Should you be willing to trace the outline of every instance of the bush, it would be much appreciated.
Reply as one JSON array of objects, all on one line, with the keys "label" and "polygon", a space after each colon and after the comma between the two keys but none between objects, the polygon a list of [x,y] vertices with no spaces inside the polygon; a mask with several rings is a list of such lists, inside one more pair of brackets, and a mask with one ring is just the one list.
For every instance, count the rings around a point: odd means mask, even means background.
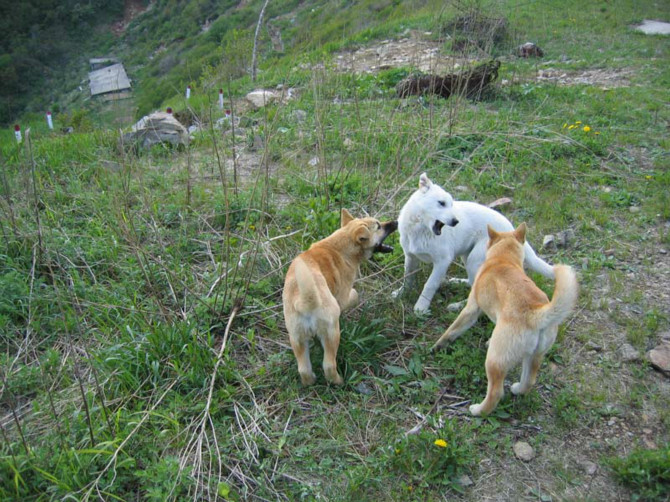
[{"label": "bush", "polygon": [[627,458],[612,458],[609,463],[619,481],[628,486],[633,492],[632,500],[665,500],[670,490],[670,444],[658,450],[648,450],[640,449],[634,450]]}]

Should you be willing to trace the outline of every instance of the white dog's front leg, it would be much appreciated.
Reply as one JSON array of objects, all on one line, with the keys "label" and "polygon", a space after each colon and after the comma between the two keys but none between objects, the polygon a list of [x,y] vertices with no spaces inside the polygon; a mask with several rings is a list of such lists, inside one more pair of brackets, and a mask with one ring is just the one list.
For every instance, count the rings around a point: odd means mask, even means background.
[{"label": "white dog's front leg", "polygon": [[404,275],[401,287],[391,293],[393,299],[400,297],[405,291],[413,288],[415,281],[415,277],[418,270],[420,262],[415,256],[409,253],[405,253]]},{"label": "white dog's front leg", "polygon": [[414,307],[414,312],[418,315],[426,314],[429,310],[430,304],[446,273],[451,261],[451,260],[434,263],[432,271]]}]

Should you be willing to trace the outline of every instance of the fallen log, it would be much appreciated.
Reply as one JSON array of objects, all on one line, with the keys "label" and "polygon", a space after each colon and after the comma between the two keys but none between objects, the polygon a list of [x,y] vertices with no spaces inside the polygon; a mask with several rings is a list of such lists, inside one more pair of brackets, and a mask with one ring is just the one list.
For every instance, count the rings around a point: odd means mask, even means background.
[{"label": "fallen log", "polygon": [[479,99],[484,91],[498,76],[498,72],[501,62],[493,60],[463,71],[442,76],[436,75],[430,75],[410,76],[396,84],[396,95],[402,98],[412,95],[434,94],[448,99],[452,94],[461,94],[473,99]]}]

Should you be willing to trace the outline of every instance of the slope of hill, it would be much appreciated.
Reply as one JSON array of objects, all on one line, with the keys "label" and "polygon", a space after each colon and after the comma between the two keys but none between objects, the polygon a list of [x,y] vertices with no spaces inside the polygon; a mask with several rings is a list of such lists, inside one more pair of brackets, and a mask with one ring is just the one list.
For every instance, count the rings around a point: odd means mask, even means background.
[{"label": "slope of hill", "polygon": [[[468,1],[270,3],[263,34],[258,82],[252,84],[248,72],[252,37],[261,2],[234,4],[164,0],[117,28],[119,45],[113,45],[135,79],[140,111],[172,105],[176,116],[195,125],[186,148],[157,145],[144,151],[121,144],[119,131],[96,125],[97,110],[74,98],[63,101],[80,126],[71,134],[49,131],[39,116],[20,144],[6,128],[0,136],[0,500],[40,500],[663,500],[667,499],[670,429],[670,381],[662,368],[670,327],[670,192],[667,38],[642,36],[630,27],[642,18],[670,18],[668,3]],[[500,209],[513,223],[527,222],[529,239],[548,262],[570,264],[579,271],[580,303],[542,365],[537,385],[526,397],[506,394],[492,417],[472,418],[466,408],[486,393],[485,357],[492,324],[484,317],[446,351],[430,354],[429,348],[456,316],[446,305],[467,298],[466,285],[445,283],[434,298],[430,316],[415,316],[416,291],[394,300],[390,294],[403,279],[403,254],[395,234],[386,241],[396,249],[363,265],[357,286],[362,302],[341,316],[342,337],[337,363],[345,385],[328,386],[320,368],[321,347],[311,347],[317,384],[302,388],[283,322],[281,300],[284,274],[294,256],[338,227],[340,209],[395,219],[424,171],[462,201],[512,200]],[[494,55],[501,62],[499,77],[481,98],[395,95],[395,82],[419,69],[453,73]],[[254,107],[243,98],[256,85],[281,95],[267,106]],[[519,41],[540,44],[544,58],[519,58],[512,52]],[[215,99],[221,87],[233,117],[226,117]],[[551,297],[554,282],[533,277]],[[465,277],[461,266],[454,263],[448,276]],[[195,90],[189,101],[182,94],[187,83]],[[558,245],[540,245],[549,233]],[[529,456],[516,456],[522,441]]]}]

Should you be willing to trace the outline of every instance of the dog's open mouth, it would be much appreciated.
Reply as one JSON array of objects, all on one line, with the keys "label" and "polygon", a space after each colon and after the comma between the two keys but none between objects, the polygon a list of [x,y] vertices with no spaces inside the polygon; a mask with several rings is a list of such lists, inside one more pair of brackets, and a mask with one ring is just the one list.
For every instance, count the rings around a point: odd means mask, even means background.
[{"label": "dog's open mouth", "polygon": [[383,241],[393,232],[397,229],[398,225],[397,221],[393,221],[391,222],[387,222],[382,225],[385,231],[385,233],[381,241],[373,248],[373,252],[378,253],[390,253],[393,251],[393,247],[383,244]]},{"label": "dog's open mouth", "polygon": [[440,220],[436,220],[432,228],[433,233],[438,236],[441,235],[442,228],[445,224],[441,221]]}]

